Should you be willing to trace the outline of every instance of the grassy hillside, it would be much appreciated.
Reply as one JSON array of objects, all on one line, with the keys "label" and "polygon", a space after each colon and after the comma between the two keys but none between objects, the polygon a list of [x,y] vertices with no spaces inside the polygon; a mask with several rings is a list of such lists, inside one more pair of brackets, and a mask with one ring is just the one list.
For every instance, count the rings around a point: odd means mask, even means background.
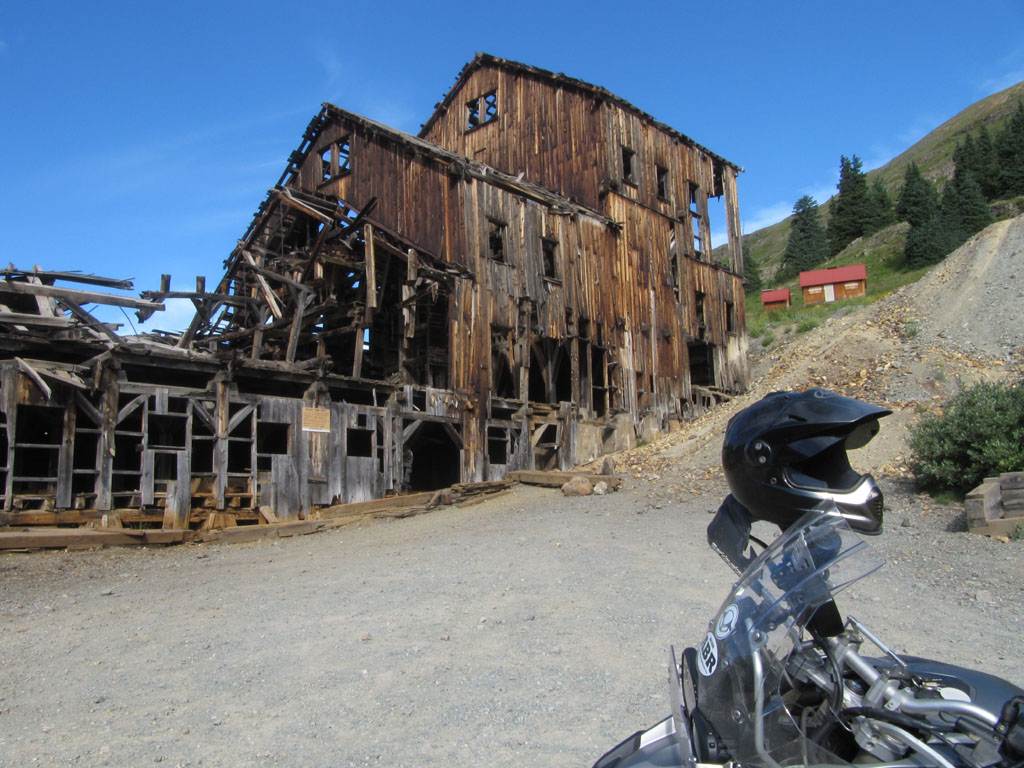
[{"label": "grassy hillside", "polygon": [[[1024,97],[1024,81],[971,105],[944,123],[891,161],[867,174],[870,182],[879,175],[894,198],[901,186],[905,169],[910,162],[916,162],[926,178],[939,182],[949,177],[952,171],[952,155],[957,143],[970,133],[975,133],[983,123],[994,134],[1016,108],[1018,101]],[[789,236],[790,222],[790,218],[744,236],[744,243],[761,266],[765,287],[788,287],[773,284],[771,278],[779,264]],[[872,251],[874,238],[869,238],[867,243],[856,242],[824,266],[838,266],[850,263],[868,262],[868,274],[872,275],[871,261],[891,265],[891,259],[883,253],[876,254]],[[883,250],[888,251],[896,247],[901,254],[905,229]],[[823,224],[827,219],[827,206],[824,201],[819,201]],[[892,282],[893,275],[884,277],[883,282]],[[757,302],[751,301],[748,307],[749,312]],[[837,164],[841,150],[837,150]],[[848,255],[851,248],[856,250]]]}]

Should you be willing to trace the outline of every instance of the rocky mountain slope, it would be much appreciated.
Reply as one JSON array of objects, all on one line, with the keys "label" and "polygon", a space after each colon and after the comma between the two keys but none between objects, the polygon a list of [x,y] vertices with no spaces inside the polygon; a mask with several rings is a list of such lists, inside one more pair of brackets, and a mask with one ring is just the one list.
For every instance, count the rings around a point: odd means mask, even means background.
[{"label": "rocky mountain slope", "polygon": [[852,458],[859,469],[897,477],[907,476],[907,428],[921,413],[940,406],[964,386],[982,380],[1003,380],[1024,375],[1024,216],[993,224],[975,236],[916,283],[901,288],[873,304],[839,312],[819,326],[803,334],[789,333],[768,352],[753,361],[753,382],[749,392],[722,405],[670,436],[620,457],[620,465],[642,478],[677,473],[681,481],[698,482],[712,479],[718,472],[721,441],[726,422],[733,413],[773,391],[820,387],[889,407],[894,413],[884,421],[879,436]]}]

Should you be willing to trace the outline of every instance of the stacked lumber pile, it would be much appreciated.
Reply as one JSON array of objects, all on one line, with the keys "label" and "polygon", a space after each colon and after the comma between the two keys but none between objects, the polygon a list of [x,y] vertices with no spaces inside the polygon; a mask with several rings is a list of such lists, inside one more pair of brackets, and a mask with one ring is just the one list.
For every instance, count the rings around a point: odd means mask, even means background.
[{"label": "stacked lumber pile", "polygon": [[997,477],[986,478],[983,483],[968,494],[965,500],[967,523],[969,531],[991,536],[1014,537],[1024,535],[1024,472],[1003,473]]}]

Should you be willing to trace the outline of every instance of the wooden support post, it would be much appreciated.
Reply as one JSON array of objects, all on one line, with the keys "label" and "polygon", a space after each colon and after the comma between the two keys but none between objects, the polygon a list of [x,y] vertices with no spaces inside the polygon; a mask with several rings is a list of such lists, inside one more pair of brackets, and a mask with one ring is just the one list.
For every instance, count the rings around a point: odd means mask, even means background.
[{"label": "wooden support post", "polygon": [[299,293],[296,302],[296,306],[288,343],[286,354],[286,361],[290,363],[294,362],[303,322],[305,310],[313,298],[312,292],[308,291],[303,291]]},{"label": "wooden support post", "polygon": [[65,402],[65,409],[62,440],[58,461],[58,469],[56,493],[56,507],[65,509],[71,507],[74,448],[77,410],[75,397],[73,393]]},{"label": "wooden support post", "polygon": [[119,409],[119,382],[117,369],[105,365],[102,370],[103,396],[100,410],[102,417],[97,455],[97,471],[95,489],[97,510],[107,511],[112,508],[112,476],[115,452],[115,432],[118,421]]},{"label": "wooden support post", "polygon": [[[276,297],[265,278],[259,273],[254,271],[253,273],[260,287],[264,297],[275,319],[280,319],[283,314]],[[247,250],[244,254],[245,261],[252,266],[258,266],[250,253]]]},{"label": "wooden support post", "polygon": [[364,338],[365,329],[361,326],[357,325],[353,361],[353,377],[359,378],[362,374],[362,362]]},{"label": "wooden support post", "polygon": [[3,404],[3,409],[6,415],[7,453],[5,465],[7,468],[4,492],[4,512],[11,511],[13,503],[13,485],[15,454],[17,414],[16,398],[18,371],[17,366],[4,365],[0,393]]},{"label": "wooden support post", "polygon": [[366,293],[365,318],[368,322],[372,316],[372,310],[376,308],[376,274],[373,226],[368,223],[364,225],[364,254]]},{"label": "wooden support post", "polygon": [[218,510],[225,510],[228,468],[229,382],[218,379],[215,383],[216,403],[215,414],[216,422],[214,454],[215,494],[216,506]]}]

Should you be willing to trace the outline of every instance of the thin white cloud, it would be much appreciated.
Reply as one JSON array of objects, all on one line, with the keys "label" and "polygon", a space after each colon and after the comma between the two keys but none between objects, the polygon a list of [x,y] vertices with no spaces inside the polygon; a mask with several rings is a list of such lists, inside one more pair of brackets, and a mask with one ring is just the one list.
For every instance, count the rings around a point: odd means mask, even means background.
[{"label": "thin white cloud", "polygon": [[748,234],[772,225],[788,217],[792,212],[793,202],[789,203],[779,203],[755,210],[751,216],[742,218],[742,227],[744,234]]},{"label": "thin white cloud", "polygon": [[1018,68],[1003,75],[984,81],[981,87],[982,92],[987,95],[1000,92],[1024,80],[1024,68]]}]

